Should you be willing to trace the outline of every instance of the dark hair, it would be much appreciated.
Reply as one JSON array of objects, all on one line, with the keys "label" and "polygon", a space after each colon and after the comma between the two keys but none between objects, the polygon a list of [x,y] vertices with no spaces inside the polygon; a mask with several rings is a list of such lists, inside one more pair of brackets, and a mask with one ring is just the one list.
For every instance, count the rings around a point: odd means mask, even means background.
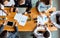
[{"label": "dark hair", "polygon": [[[0,0],[0,3],[4,5],[4,3],[6,0]],[[9,2],[11,0],[7,0]]]},{"label": "dark hair", "polygon": [[5,0],[0,0],[0,3],[3,4],[3,1]]},{"label": "dark hair", "polygon": [[50,0],[41,0],[39,1],[46,3],[44,4],[48,5],[50,4]]},{"label": "dark hair", "polygon": [[14,13],[16,11],[16,7],[14,7],[13,10]]},{"label": "dark hair", "polygon": [[17,0],[17,1],[19,5],[20,0]]},{"label": "dark hair", "polygon": [[2,2],[8,1],[9,2],[11,0],[5,0]]},{"label": "dark hair", "polygon": [[[20,1],[22,0],[17,0],[18,4],[20,4]],[[28,1],[29,0],[27,0],[27,1]]]},{"label": "dark hair", "polygon": [[1,38],[6,38],[7,32],[7,30],[4,30],[0,35]]},{"label": "dark hair", "polygon": [[49,31],[45,31],[43,35],[45,38],[48,38],[50,35]]}]

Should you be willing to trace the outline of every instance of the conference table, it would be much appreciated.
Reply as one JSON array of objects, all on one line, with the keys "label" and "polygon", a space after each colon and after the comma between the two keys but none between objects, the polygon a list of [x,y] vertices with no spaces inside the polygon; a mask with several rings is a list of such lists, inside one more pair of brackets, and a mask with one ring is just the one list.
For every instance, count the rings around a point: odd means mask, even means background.
[{"label": "conference table", "polygon": [[[35,7],[32,8],[30,11],[32,12],[29,15],[27,13],[26,16],[28,16],[31,20],[26,22],[25,26],[23,26],[18,23],[17,20],[14,19],[14,17],[16,15],[16,12],[11,12],[10,14],[9,11],[11,9],[7,7],[5,7],[5,10],[8,12],[9,15],[8,16],[5,16],[5,17],[1,16],[1,18],[6,18],[7,20],[0,20],[0,22],[2,22],[3,23],[3,21],[11,21],[15,23],[16,21],[17,27],[18,27],[18,31],[24,31],[25,33],[26,31],[34,31],[34,29],[36,29],[37,23],[35,22],[34,18],[37,18],[38,15],[39,15]],[[51,22],[48,22],[46,24],[47,26],[50,31],[56,31],[57,29],[54,25],[52,27],[50,25],[52,25],[52,23]],[[13,26],[4,25],[4,30],[8,30],[8,31],[14,31],[14,29]],[[50,14],[49,11],[56,11],[55,7],[54,7],[48,10],[48,11],[46,11],[47,13],[46,14],[47,16],[50,16]],[[29,16],[30,15],[30,17]],[[30,18],[31,17],[31,18]]]}]

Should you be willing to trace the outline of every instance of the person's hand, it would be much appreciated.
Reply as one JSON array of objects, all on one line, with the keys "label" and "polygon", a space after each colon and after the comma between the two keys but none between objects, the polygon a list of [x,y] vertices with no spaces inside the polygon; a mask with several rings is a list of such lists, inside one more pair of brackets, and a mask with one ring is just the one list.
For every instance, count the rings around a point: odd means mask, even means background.
[{"label": "person's hand", "polygon": [[3,25],[6,25],[7,24],[6,20],[4,23],[3,21]]},{"label": "person's hand", "polygon": [[16,21],[14,25],[15,26],[17,26]]},{"label": "person's hand", "polygon": [[39,24],[36,26],[40,27],[42,25]]},{"label": "person's hand", "polygon": [[24,13],[27,14],[27,12]]}]

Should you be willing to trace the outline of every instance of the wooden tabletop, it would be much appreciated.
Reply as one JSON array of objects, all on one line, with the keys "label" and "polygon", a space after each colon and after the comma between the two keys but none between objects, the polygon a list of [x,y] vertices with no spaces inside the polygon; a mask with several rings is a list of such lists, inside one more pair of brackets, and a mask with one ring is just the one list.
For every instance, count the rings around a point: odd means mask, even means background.
[{"label": "wooden tabletop", "polygon": [[[16,13],[12,12],[10,13],[8,12],[9,15],[5,17],[9,19],[6,19],[17,23],[18,31],[32,31],[36,28],[36,24],[34,20],[32,19],[37,18],[38,14],[38,12],[37,12],[35,7],[31,9],[31,14],[30,14],[26,16],[30,16],[29,15],[32,17],[30,18],[31,20],[26,22],[25,26],[18,25],[20,24],[14,19],[13,19]],[[47,24],[50,31],[56,31],[58,29],[54,26],[52,27],[48,26],[52,24],[52,23],[47,22],[49,23],[45,23]],[[13,31],[14,30],[13,27],[5,25],[4,30]],[[47,10],[46,16],[47,14],[47,16],[50,15],[49,12],[50,10],[51,12],[51,9],[54,11],[57,9],[53,8],[52,7],[48,12]],[[9,11],[9,8],[5,8],[5,10]]]}]

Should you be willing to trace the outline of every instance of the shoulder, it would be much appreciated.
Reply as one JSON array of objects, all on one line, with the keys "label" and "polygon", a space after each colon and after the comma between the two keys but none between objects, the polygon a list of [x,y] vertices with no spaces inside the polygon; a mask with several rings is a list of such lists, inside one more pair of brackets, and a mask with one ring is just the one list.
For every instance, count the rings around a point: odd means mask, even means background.
[{"label": "shoulder", "polygon": [[1,9],[4,9],[4,5],[1,4]]},{"label": "shoulder", "polygon": [[32,1],[30,0],[24,0],[27,2],[25,3],[30,3]]}]

